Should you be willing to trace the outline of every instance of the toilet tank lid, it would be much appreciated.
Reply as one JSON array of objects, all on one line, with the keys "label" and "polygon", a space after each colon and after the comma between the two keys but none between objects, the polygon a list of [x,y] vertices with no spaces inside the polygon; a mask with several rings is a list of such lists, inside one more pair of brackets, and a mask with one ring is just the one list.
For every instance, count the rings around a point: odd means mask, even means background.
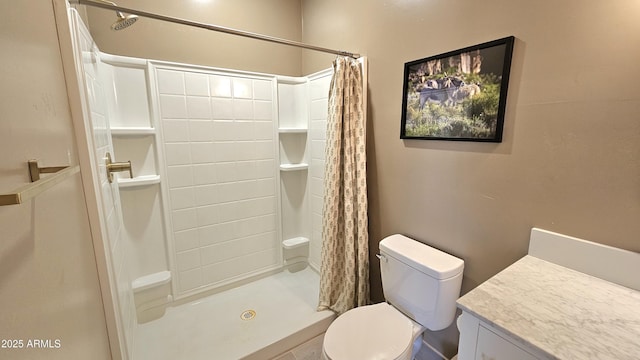
[{"label": "toilet tank lid", "polygon": [[464,267],[464,261],[461,259],[425,244],[399,234],[395,234],[387,237],[380,241],[380,252],[389,255],[434,278],[441,280],[453,277],[461,273]]}]

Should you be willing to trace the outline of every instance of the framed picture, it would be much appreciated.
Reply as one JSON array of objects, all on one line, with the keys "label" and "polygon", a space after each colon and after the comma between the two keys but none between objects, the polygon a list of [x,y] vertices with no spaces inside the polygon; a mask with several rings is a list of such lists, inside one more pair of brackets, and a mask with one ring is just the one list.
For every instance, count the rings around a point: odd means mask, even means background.
[{"label": "framed picture", "polygon": [[401,130],[401,139],[454,140],[490,142],[501,142],[514,37],[505,38],[422,59],[405,63],[404,72]]}]

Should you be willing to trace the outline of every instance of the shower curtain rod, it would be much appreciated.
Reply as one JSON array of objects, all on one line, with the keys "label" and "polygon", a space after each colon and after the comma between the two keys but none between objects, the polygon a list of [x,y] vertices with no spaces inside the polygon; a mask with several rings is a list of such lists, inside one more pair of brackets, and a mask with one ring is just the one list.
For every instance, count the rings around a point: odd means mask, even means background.
[{"label": "shower curtain rod", "polygon": [[226,27],[203,23],[143,11],[139,10],[122,7],[99,1],[89,0],[69,0],[70,3],[91,6],[140,16],[184,25],[196,27],[219,32],[271,42],[286,45],[317,51],[356,58],[360,58],[360,54],[320,47],[290,40],[255,33]]}]

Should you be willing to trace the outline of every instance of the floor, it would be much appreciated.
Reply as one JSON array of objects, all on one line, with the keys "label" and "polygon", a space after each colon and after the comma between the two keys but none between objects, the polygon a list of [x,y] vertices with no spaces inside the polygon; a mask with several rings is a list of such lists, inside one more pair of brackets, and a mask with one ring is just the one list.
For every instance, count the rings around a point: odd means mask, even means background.
[{"label": "floor", "polygon": [[[284,356],[283,360],[298,359],[313,360],[317,351],[311,350],[313,344],[317,345],[317,339],[313,339],[307,343],[307,347],[302,346],[296,347],[308,339],[324,332],[334,315],[331,311],[316,312],[316,306],[318,297],[319,279],[317,273],[309,268],[295,273],[285,271],[221,293],[173,308],[168,308],[166,314],[161,318],[138,326],[134,354],[135,360],[178,360],[183,359],[196,360],[256,358],[269,359],[292,348],[294,358]],[[302,337],[302,341],[296,341],[296,336]],[[304,355],[308,349],[310,356]]]}]

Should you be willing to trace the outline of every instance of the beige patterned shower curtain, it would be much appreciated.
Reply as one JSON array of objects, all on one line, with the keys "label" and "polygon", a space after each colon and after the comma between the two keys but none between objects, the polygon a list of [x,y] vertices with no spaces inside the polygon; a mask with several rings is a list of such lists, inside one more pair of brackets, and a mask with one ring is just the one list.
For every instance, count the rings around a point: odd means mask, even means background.
[{"label": "beige patterned shower curtain", "polygon": [[333,62],[334,73],[331,83],[329,98],[329,112],[327,122],[326,159],[324,179],[324,197],[322,227],[322,248],[320,281],[319,310],[331,309],[340,315],[353,307],[369,304],[369,268],[367,202],[365,124],[363,109],[363,81],[362,66],[358,60],[346,57],[339,57]]}]

